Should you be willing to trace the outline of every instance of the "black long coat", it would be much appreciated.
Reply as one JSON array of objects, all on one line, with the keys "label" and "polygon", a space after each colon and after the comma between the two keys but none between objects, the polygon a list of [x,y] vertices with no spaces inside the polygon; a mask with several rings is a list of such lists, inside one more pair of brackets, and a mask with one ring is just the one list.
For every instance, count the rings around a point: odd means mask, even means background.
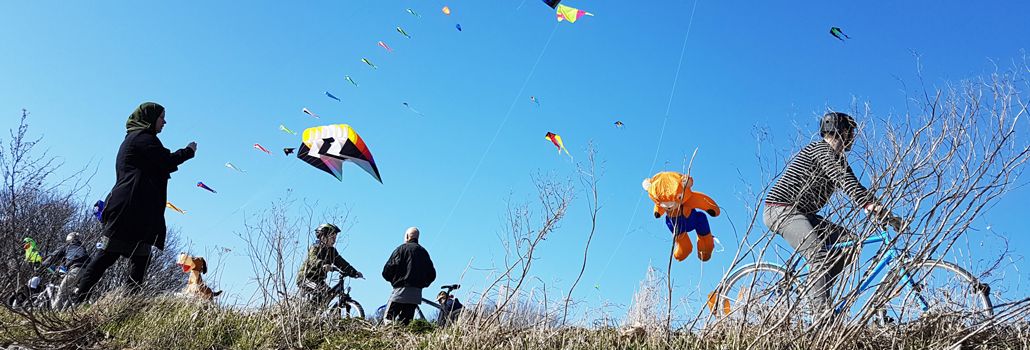
[{"label": "black long coat", "polygon": [[166,228],[164,214],[167,198],[167,184],[171,173],[176,171],[179,165],[194,156],[194,150],[187,148],[172,152],[165,148],[152,129],[128,132],[120,147],[116,160],[116,183],[107,198],[101,220],[104,226],[103,235],[118,240],[131,243],[144,242],[163,250],[166,237]]}]

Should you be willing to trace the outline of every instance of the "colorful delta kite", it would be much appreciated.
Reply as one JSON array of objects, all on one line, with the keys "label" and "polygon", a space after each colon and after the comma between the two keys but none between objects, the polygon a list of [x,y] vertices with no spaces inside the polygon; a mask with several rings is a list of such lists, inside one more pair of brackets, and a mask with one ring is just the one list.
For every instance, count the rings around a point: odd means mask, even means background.
[{"label": "colorful delta kite", "polygon": [[345,79],[349,82],[356,87],[360,87],[359,86],[349,75],[345,75]]},{"label": "colorful delta kite", "polygon": [[448,17],[451,13],[451,11],[449,7],[448,6],[444,6],[441,10],[443,14],[448,15]]},{"label": "colorful delta kite", "polygon": [[621,129],[624,125],[624,123],[620,121],[615,121],[614,124],[616,127]]},{"label": "colorful delta kite", "polygon": [[379,46],[385,49],[388,53],[392,53],[393,50],[384,42],[382,41],[380,41],[376,44]]},{"label": "colorful delta kite", "polygon": [[396,31],[405,37],[409,39],[412,37],[401,27],[396,27]]},{"label": "colorful delta kite", "polygon": [[328,97],[339,102],[342,102],[341,99],[340,99],[332,94],[328,91],[326,91],[325,94]]},{"label": "colorful delta kite", "polygon": [[208,191],[212,193],[217,193],[217,192],[202,182],[198,182],[196,186],[203,189]]},{"label": "colorful delta kite", "polygon": [[317,119],[319,119],[319,116],[308,109],[306,108],[302,108],[302,112]]},{"label": "colorful delta kite", "polygon": [[289,134],[296,135],[296,132],[295,132],[281,124],[279,127],[279,130]]},{"label": "colorful delta kite", "polygon": [[462,31],[462,26],[460,24],[456,24],[455,28],[456,26],[456,28],[459,32]]},{"label": "colorful delta kite", "polygon": [[360,167],[382,184],[382,180],[372,154],[364,141],[349,125],[343,124],[330,125],[310,128],[305,130],[302,135],[302,143],[297,154],[298,158],[319,169],[334,176],[339,180],[343,181],[343,162],[352,162]]},{"label": "colorful delta kite", "polygon": [[565,147],[562,140],[561,136],[551,132],[546,132],[545,138],[553,143],[558,150],[559,154],[564,150],[567,155],[571,156]]},{"label": "colorful delta kite", "polygon": [[420,116],[424,117],[424,114],[416,110],[410,106],[407,102],[403,102],[402,105],[412,112]]},{"label": "colorful delta kite", "polygon": [[418,18],[421,18],[421,16],[412,9],[411,8],[407,8],[406,11],[412,15]]},{"label": "colorful delta kite", "polygon": [[363,58],[360,60],[369,66],[373,69],[377,69],[377,66],[371,62],[371,61],[366,58]]},{"label": "colorful delta kite", "polygon": [[543,2],[556,11],[557,22],[566,21],[570,23],[574,23],[583,16],[593,16],[593,14],[576,8],[560,4],[561,0],[543,0]]},{"label": "colorful delta kite", "polygon": [[104,200],[99,200],[94,204],[93,209],[94,209],[93,214],[96,217],[97,221],[102,221],[102,215],[104,210],[105,204]]},{"label": "colorful delta kite", "polygon": [[265,153],[270,155],[272,153],[265,148],[259,144],[257,143],[256,142],[253,146],[253,148],[254,148]]},{"label": "colorful delta kite", "polygon": [[284,148],[283,151],[286,156],[288,156],[294,152],[295,150],[295,148]]},{"label": "colorful delta kite", "polygon": [[225,162],[225,167],[230,168],[228,169],[234,170],[241,173],[245,173],[247,172],[243,170],[236,167],[236,166],[229,162],[227,162],[226,164]]},{"label": "colorful delta kite", "polygon": [[183,210],[179,208],[170,202],[168,201],[166,201],[166,208],[171,209],[174,211],[184,215],[186,214],[186,211]]},{"label": "colorful delta kite", "polygon": [[850,37],[842,32],[842,30],[838,27],[831,27],[830,32],[830,34],[834,36],[836,38],[844,42],[844,39],[850,39]]}]

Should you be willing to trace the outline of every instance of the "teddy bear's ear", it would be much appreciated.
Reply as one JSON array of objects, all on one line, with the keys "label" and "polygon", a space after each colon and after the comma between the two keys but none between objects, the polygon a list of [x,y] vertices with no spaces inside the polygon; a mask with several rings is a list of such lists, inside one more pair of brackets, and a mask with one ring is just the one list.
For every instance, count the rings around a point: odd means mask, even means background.
[{"label": "teddy bear's ear", "polygon": [[650,191],[651,186],[652,182],[651,183],[651,178],[645,178],[642,183],[642,186],[645,191]]}]

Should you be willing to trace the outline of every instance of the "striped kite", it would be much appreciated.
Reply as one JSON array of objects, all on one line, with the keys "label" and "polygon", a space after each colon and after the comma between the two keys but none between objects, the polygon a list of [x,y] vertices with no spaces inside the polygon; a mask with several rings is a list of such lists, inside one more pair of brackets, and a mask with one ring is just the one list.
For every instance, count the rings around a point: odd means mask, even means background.
[{"label": "striped kite", "polygon": [[308,109],[306,108],[302,108],[302,112],[317,119],[319,119],[319,116]]},{"label": "striped kite", "polygon": [[265,153],[270,155],[272,153],[265,148],[259,144],[257,143],[256,142],[253,146],[253,148],[254,148]]},{"label": "striped kite", "polygon": [[296,135],[296,132],[293,131],[281,124],[279,127],[279,130],[289,134]]},{"label": "striped kite", "polygon": [[183,210],[175,206],[175,205],[168,201],[166,201],[166,208],[170,209],[184,215],[185,213],[186,215],[186,211]]},{"label": "striped kite", "polygon": [[388,53],[392,53],[393,50],[384,42],[382,41],[378,41],[377,45],[385,49]]},{"label": "striped kite", "polygon": [[359,166],[382,184],[382,180],[379,171],[371,153],[365,142],[348,124],[336,124],[309,128],[302,133],[302,143],[297,153],[298,158],[319,169],[334,176],[339,180],[343,180],[342,168],[344,162],[351,162]]},{"label": "striped kite", "polygon": [[208,191],[212,193],[217,193],[217,192],[202,182],[198,182],[196,186],[203,189]]}]

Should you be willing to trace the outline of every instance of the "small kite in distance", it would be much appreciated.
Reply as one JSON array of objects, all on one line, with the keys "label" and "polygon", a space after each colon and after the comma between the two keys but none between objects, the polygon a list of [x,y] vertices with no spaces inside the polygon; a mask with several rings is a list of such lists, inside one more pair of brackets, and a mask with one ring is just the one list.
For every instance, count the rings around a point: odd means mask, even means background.
[{"label": "small kite in distance", "polygon": [[620,121],[613,122],[616,127],[621,129],[624,125],[624,123]]},{"label": "small kite in distance", "polygon": [[380,41],[376,44],[379,46],[385,49],[388,53],[392,53],[393,50],[384,42],[382,41]]},{"label": "small kite in distance", "polygon": [[279,127],[279,130],[289,134],[296,135],[297,133],[293,131],[281,124]]},{"label": "small kite in distance", "polygon": [[254,148],[265,153],[270,155],[271,153],[265,148],[259,144],[257,143],[256,142],[253,146],[253,148]]},{"label": "small kite in distance", "polygon": [[168,201],[166,201],[166,208],[172,209],[172,210],[184,215],[185,213],[186,215],[186,211],[183,210],[175,206],[175,205]]},{"label": "small kite in distance", "polygon": [[538,106],[540,105],[539,101],[538,100],[535,96],[530,96],[530,100]]},{"label": "small kite in distance", "polygon": [[411,8],[407,8],[406,11],[414,16],[418,17],[416,18],[421,18],[421,16],[412,9]]},{"label": "small kite in distance", "polygon": [[283,151],[286,156],[288,156],[294,152],[295,150],[295,148],[284,148]]},{"label": "small kite in distance", "polygon": [[403,102],[402,105],[403,105],[408,109],[414,113],[415,113],[420,116],[424,117],[424,114],[416,110],[410,106],[407,102]]},{"label": "small kite in distance", "polygon": [[409,39],[412,37],[401,27],[396,27],[396,31],[405,37]]},{"label": "small kite in distance", "polygon": [[359,86],[349,75],[345,75],[345,79],[356,87],[360,87]]},{"label": "small kite in distance", "polygon": [[850,39],[850,37],[842,32],[842,30],[838,27],[832,27],[830,30],[830,34],[844,43],[844,39]]},{"label": "small kite in distance", "polygon": [[234,170],[241,173],[245,173],[247,172],[243,170],[238,168],[230,162],[226,162],[228,163],[225,163],[225,167],[230,168],[228,169]]},{"label": "small kite in distance", "polygon": [[217,193],[217,192],[202,182],[198,182],[196,186],[203,189],[208,191],[212,193]]},{"label": "small kite in distance", "polygon": [[371,61],[366,58],[363,58],[360,60],[369,66],[373,69],[377,69],[377,66],[372,63]]},{"label": "small kite in distance", "polygon": [[302,112],[317,119],[319,119],[319,116],[308,109],[306,108],[302,108]]},{"label": "small kite in distance", "polygon": [[332,94],[328,91],[326,91],[325,94],[326,96],[339,102],[342,102],[341,99],[340,99]]},{"label": "small kite in distance", "polygon": [[444,14],[449,16],[451,13],[451,11],[449,7],[448,6],[444,6],[441,10]]},{"label": "small kite in distance", "polygon": [[456,28],[459,32],[462,31],[462,26],[460,24],[456,24],[455,28],[456,26]]}]

